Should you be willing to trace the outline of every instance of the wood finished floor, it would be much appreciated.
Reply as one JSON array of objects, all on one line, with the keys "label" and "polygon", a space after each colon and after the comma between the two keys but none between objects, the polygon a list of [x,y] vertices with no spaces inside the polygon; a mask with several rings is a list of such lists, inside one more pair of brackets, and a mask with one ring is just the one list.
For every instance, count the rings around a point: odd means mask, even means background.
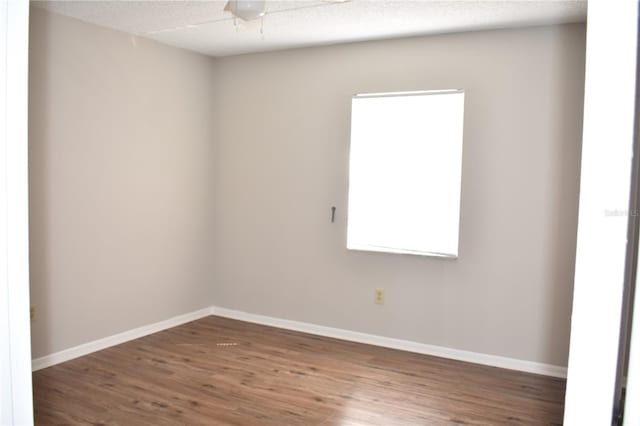
[{"label": "wood finished floor", "polygon": [[315,336],[211,316],[33,373],[36,425],[256,425],[352,426],[359,425],[554,425],[562,423],[565,380],[494,368]]}]

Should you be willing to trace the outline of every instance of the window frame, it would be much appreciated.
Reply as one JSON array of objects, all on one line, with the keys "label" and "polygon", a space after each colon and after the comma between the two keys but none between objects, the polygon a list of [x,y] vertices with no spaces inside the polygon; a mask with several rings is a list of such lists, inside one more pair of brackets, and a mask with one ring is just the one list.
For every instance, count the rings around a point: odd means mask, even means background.
[{"label": "window frame", "polygon": [[[347,250],[400,254],[404,254],[455,260],[459,257],[460,243],[460,228],[462,212],[462,171],[464,152],[464,109],[465,93],[464,89],[438,89],[436,90],[428,90],[391,92],[359,93],[352,96],[351,113],[351,126],[349,156],[349,168],[348,172],[349,180],[347,220],[347,237],[346,246]],[[459,132],[459,136],[453,135],[454,142],[459,143],[459,147],[454,148],[455,153],[459,152],[459,156],[456,160],[458,173],[456,179],[457,186],[451,190],[456,190],[455,199],[457,214],[455,221],[455,250],[446,251],[430,250],[419,250],[412,248],[391,247],[387,245],[375,244],[363,244],[359,241],[353,241],[351,231],[351,224],[354,219],[352,215],[353,191],[353,173],[354,115],[355,101],[370,98],[376,98],[426,96],[451,95],[451,94],[462,95],[459,116],[452,117],[454,121],[459,121],[459,127],[453,133]]]}]

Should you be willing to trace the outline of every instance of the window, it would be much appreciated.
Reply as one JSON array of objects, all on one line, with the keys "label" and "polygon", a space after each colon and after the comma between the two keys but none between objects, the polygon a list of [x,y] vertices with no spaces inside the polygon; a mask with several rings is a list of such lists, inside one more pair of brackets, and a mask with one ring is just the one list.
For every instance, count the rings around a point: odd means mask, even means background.
[{"label": "window", "polygon": [[459,228],[463,127],[464,92],[460,90],[355,95],[352,100],[352,114],[347,249],[450,257],[457,258]]}]

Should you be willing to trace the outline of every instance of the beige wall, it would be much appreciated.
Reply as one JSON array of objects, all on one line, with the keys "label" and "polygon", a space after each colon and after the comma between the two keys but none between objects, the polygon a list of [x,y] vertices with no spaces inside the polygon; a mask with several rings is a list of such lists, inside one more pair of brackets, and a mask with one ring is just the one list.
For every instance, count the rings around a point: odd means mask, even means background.
[{"label": "beige wall", "polygon": [[[581,25],[484,32],[363,43],[211,59],[32,8],[30,138],[32,302],[38,307],[33,325],[33,356],[37,357],[211,305],[454,348],[566,366],[574,260],[582,110],[585,26]],[[358,92],[414,90],[462,87],[466,92],[464,157],[459,260],[349,251],[345,249],[351,95]],[[386,305],[373,304],[375,287],[386,289]],[[336,224],[329,223],[331,205],[338,207]]]},{"label": "beige wall", "polygon": [[[215,182],[216,276],[213,304],[228,308],[483,353],[564,366],[567,361],[575,246],[584,72],[585,26],[566,26],[458,34],[276,52],[219,59],[215,98],[223,115],[216,129]],[[457,261],[345,250],[351,94],[355,93],[460,88],[466,91],[460,249]],[[372,303],[375,287],[386,289],[385,306]],[[336,224],[330,224],[330,206],[338,206]]]},{"label": "beige wall", "polygon": [[30,67],[30,161],[31,289],[32,303],[37,306],[37,316],[32,325],[33,357],[37,357],[210,305],[212,242],[213,118],[213,96],[214,60],[206,57],[48,13],[32,7]]}]

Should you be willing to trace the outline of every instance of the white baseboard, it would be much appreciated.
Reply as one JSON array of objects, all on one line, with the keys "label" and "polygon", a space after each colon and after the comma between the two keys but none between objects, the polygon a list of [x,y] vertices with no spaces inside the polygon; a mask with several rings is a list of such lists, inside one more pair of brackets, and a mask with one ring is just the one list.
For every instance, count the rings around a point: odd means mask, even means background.
[{"label": "white baseboard", "polygon": [[450,348],[358,332],[295,321],[254,314],[214,306],[210,309],[213,315],[265,325],[322,336],[412,352],[496,367],[555,377],[567,378],[567,368],[559,366],[517,359]]},{"label": "white baseboard", "polygon": [[32,370],[34,371],[54,365],[113,346],[151,334],[189,322],[211,315],[223,317],[280,328],[344,340],[356,342],[473,363],[555,377],[566,378],[567,374],[567,368],[553,365],[505,357],[462,350],[369,334],[342,329],[254,314],[213,306],[207,308],[168,319],[90,342],[32,360]]},{"label": "white baseboard", "polygon": [[205,308],[197,311],[181,315],[165,320],[130,330],[83,344],[58,352],[38,358],[32,360],[32,371],[36,371],[57,364],[85,355],[113,346],[173,327],[205,317],[211,315],[211,308]]}]

